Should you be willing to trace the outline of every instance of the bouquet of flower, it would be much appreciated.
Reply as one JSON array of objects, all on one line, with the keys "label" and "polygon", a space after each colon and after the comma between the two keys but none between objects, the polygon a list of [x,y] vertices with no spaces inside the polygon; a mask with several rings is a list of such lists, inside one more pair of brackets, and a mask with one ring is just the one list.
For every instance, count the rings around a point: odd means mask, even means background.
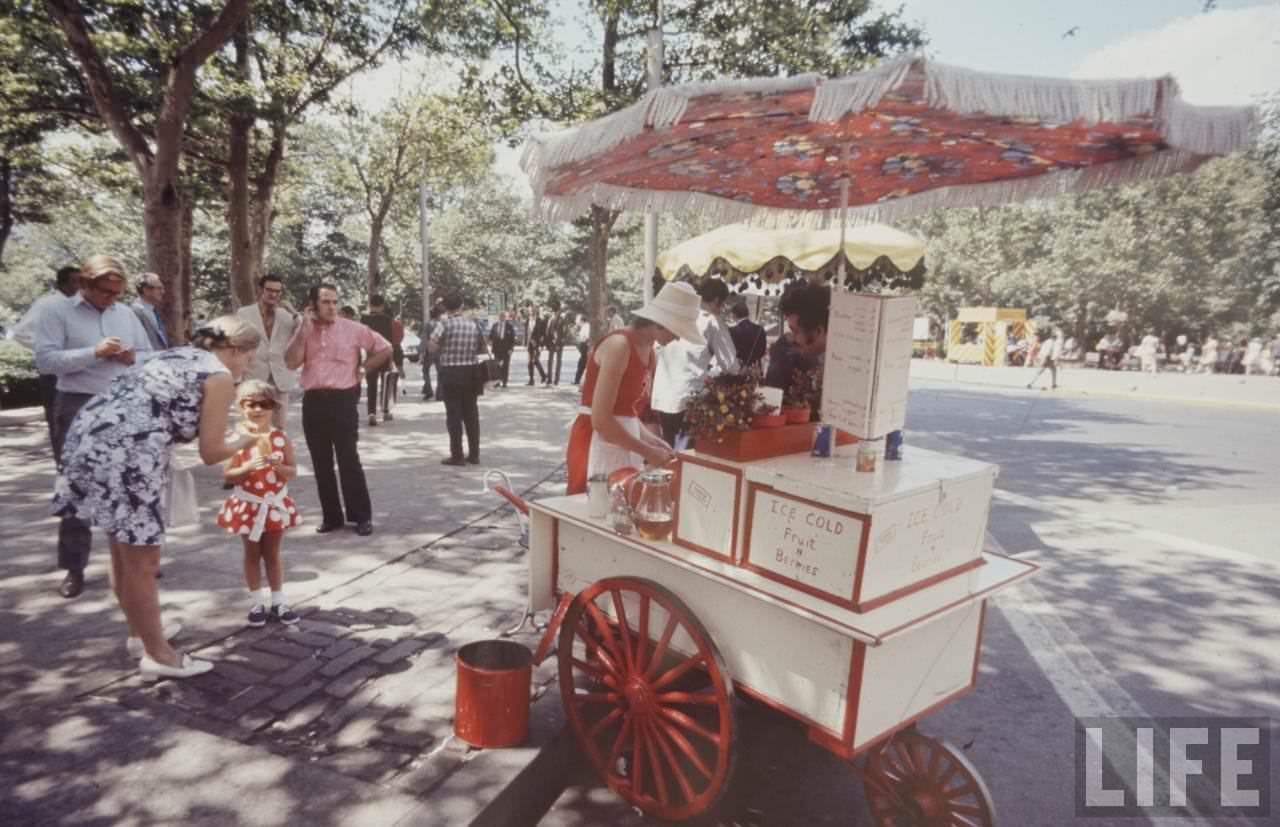
[{"label": "bouquet of flower", "polygon": [[783,407],[790,407],[816,409],[820,406],[822,394],[822,372],[820,368],[815,367],[807,369],[798,368],[793,373],[791,382],[788,388],[784,389],[783,402]]},{"label": "bouquet of flower", "polygon": [[760,378],[758,371],[753,370],[742,374],[724,374],[704,379],[703,387],[700,391],[690,394],[685,403],[685,432],[691,439],[721,442],[730,432],[750,430],[752,418],[757,414],[767,412],[763,397],[758,390]]}]

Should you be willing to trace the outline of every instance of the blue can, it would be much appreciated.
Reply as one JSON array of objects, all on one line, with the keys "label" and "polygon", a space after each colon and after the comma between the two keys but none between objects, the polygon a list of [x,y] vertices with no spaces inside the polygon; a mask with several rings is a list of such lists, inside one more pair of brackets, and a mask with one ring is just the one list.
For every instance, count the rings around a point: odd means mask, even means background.
[{"label": "blue can", "polygon": [[834,426],[830,425],[819,425],[816,432],[815,439],[811,452],[811,456],[816,457],[829,458],[832,454],[834,439]]},{"label": "blue can", "polygon": [[891,432],[886,436],[885,457],[886,461],[901,461],[903,438],[903,431],[900,429]]}]

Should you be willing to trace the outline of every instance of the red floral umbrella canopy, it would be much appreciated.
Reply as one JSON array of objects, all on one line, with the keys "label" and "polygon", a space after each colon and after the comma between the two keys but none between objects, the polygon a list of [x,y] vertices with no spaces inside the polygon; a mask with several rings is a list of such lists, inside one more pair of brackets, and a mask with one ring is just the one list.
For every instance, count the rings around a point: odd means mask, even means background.
[{"label": "red floral umbrella canopy", "polygon": [[816,76],[695,84],[658,90],[626,110],[570,130],[530,141],[523,160],[543,214],[556,221],[574,218],[594,204],[619,209],[701,208],[727,221],[771,216],[775,223],[824,225],[839,216],[842,181],[847,178],[849,215],[886,222],[941,206],[995,204],[1194,170],[1206,157],[1239,149],[1249,142],[1255,119],[1250,108],[1197,107],[1181,102],[1174,80],[1076,81],[989,75],[906,56],[850,78],[826,81]]}]

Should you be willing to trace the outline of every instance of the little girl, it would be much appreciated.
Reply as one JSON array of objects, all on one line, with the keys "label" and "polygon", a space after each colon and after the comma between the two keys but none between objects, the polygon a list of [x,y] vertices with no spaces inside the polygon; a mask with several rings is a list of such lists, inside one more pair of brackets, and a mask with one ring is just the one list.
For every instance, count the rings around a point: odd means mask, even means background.
[{"label": "little girl", "polygon": [[[271,384],[258,380],[246,380],[238,388],[236,405],[241,417],[240,430],[259,437],[256,445],[244,449],[227,460],[224,469],[224,481],[236,485],[235,493],[228,497],[218,516],[218,524],[242,538],[244,550],[243,566],[246,583],[255,600],[248,616],[248,625],[262,627],[269,617],[284,624],[295,624],[300,617],[286,605],[282,589],[283,573],[281,550],[284,531],[301,523],[295,504],[288,494],[286,482],[297,474],[293,449],[283,430],[271,427],[273,415],[280,403],[278,393]],[[264,565],[270,589],[269,614],[265,594],[258,596]]]}]

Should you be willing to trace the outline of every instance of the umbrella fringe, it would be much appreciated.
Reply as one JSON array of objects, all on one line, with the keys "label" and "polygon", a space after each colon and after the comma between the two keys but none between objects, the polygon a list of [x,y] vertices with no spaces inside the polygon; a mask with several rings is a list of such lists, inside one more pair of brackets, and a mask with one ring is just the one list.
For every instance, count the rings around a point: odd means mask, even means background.
[{"label": "umbrella fringe", "polygon": [[[848,207],[848,224],[857,225],[874,222],[890,223],[913,217],[941,207],[974,207],[995,206],[1132,183],[1193,171],[1208,158],[1194,153],[1168,150],[1110,164],[981,184],[935,189],[873,204]],[[542,195],[534,201],[534,214],[547,221],[570,222],[595,204],[617,210],[694,210],[718,223],[747,222],[755,226],[782,228],[824,228],[838,226],[841,212],[838,207],[825,210],[799,210],[758,206],[704,193],[645,191],[605,184],[599,184],[569,196]]]},{"label": "umbrella fringe", "polygon": [[835,122],[849,112],[860,112],[879,103],[884,94],[901,84],[914,64],[923,58],[918,54],[913,53],[880,64],[874,68],[848,77],[825,81],[818,86],[810,109],[809,120],[813,122]]}]

